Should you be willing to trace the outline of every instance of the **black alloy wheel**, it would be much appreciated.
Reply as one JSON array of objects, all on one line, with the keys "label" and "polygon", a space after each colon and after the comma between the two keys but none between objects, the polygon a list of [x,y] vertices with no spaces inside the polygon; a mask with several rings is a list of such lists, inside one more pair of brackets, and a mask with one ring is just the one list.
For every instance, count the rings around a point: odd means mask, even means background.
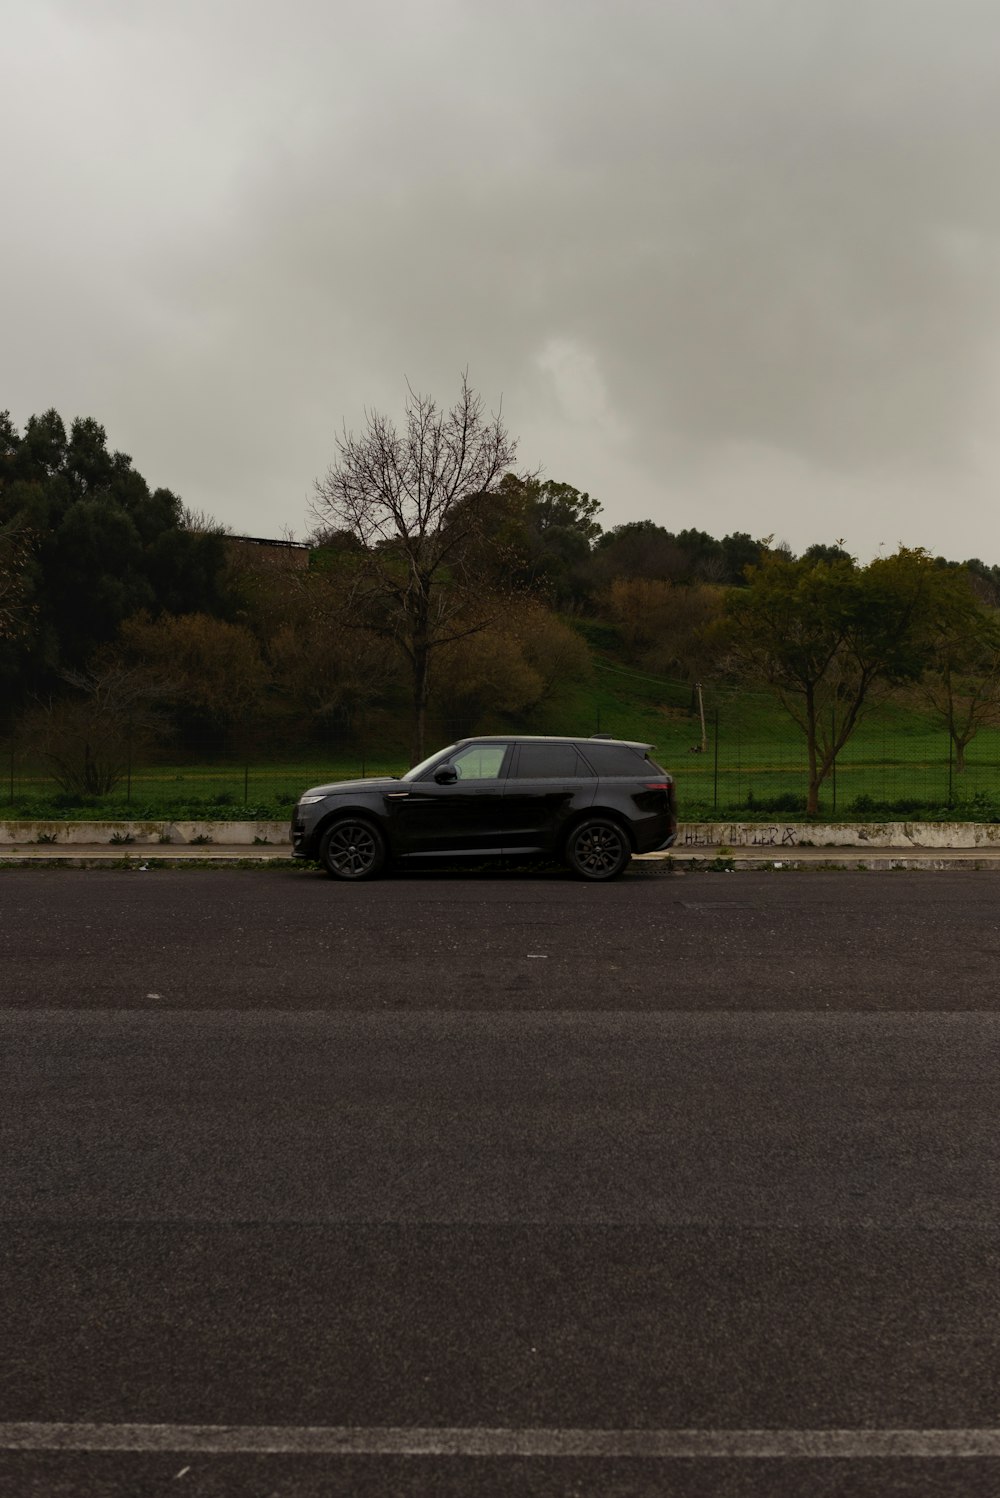
[{"label": "black alloy wheel", "polygon": [[320,847],[320,859],[329,875],[338,879],[355,881],[374,878],[380,874],[386,862],[386,849],[383,837],[375,826],[365,821],[353,819],[346,819],[333,824],[323,835]]},{"label": "black alloy wheel", "polygon": [[608,880],[620,876],[631,861],[631,847],[625,831],[613,820],[595,818],[582,822],[570,832],[565,851],[566,861],[571,870],[580,877],[590,880]]}]

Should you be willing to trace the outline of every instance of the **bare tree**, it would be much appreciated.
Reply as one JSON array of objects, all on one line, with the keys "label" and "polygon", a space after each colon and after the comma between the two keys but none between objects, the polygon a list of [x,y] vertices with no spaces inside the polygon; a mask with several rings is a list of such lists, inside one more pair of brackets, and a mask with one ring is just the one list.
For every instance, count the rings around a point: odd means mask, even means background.
[{"label": "bare tree", "polygon": [[390,637],[407,660],[412,684],[412,763],[423,758],[431,663],[440,648],[483,629],[497,614],[496,602],[485,595],[477,576],[476,551],[493,498],[516,453],[516,441],[509,436],[499,414],[487,415],[482,400],[463,375],[458,400],[444,412],[431,397],[408,390],[404,432],[380,412],[366,412],[366,428],[359,438],[345,429],[337,444],[338,458],[315,487],[314,516],[322,532],[351,540],[343,550],[344,603],[340,622]]},{"label": "bare tree", "polygon": [[111,792],[125,775],[132,757],[151,736],[161,734],[164,725],[155,705],[172,687],[166,676],[140,668],[129,667],[107,654],[85,671],[68,671],[60,673],[75,692],[56,701],[40,702],[25,722],[28,747],[43,760],[60,789],[74,797],[101,797]]}]

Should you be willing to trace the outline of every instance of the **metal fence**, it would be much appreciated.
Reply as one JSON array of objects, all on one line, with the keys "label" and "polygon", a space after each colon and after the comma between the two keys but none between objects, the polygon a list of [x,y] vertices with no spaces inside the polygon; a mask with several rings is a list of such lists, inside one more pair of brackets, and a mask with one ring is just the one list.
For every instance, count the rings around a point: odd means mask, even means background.
[{"label": "metal fence", "polygon": [[[960,770],[949,735],[944,731],[915,740],[873,723],[858,730],[839,755],[820,788],[820,808],[825,814],[887,810],[905,814],[907,810],[950,809],[996,800],[1000,811],[1000,731],[984,730],[969,747],[964,767]],[[694,759],[688,749],[683,762],[674,756],[670,766],[684,786],[687,798],[711,809],[792,811],[803,809],[808,787],[808,771],[804,738],[800,735],[766,740],[741,732],[740,722],[710,718],[705,752]]]},{"label": "metal fence", "polygon": [[[804,810],[808,779],[804,736],[789,722],[782,732],[738,700],[707,706],[703,739],[699,717],[675,706],[636,717],[627,707],[575,715],[538,731],[588,735],[598,732],[656,742],[656,757],[676,777],[682,813],[794,814]],[[911,724],[890,713],[875,713],[856,730],[821,789],[821,815],[918,814],[947,809],[1000,815],[1000,728],[983,729],[971,743],[960,771],[948,733],[915,718]],[[368,743],[335,742],[310,751],[224,756],[190,745],[184,754],[148,751],[128,756],[116,785],[106,796],[86,802],[152,816],[180,806],[200,806],[236,816],[256,806],[280,813],[307,786],[335,778],[402,772],[408,764],[405,749],[374,738]],[[54,812],[78,804],[41,762],[32,761],[16,740],[0,744],[0,804],[13,809],[11,815],[29,814],[35,806]],[[467,725],[438,722],[429,750],[467,732]]]}]

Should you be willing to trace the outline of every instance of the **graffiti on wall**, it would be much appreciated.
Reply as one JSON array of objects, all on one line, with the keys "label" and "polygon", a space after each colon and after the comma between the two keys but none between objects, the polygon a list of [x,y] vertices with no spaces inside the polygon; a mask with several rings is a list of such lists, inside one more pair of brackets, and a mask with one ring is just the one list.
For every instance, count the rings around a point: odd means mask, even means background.
[{"label": "graffiti on wall", "polygon": [[738,824],[692,827],[685,829],[681,841],[684,846],[695,847],[699,846],[712,847],[723,844],[733,847],[783,847],[796,845],[796,835],[800,828],[793,826]]}]

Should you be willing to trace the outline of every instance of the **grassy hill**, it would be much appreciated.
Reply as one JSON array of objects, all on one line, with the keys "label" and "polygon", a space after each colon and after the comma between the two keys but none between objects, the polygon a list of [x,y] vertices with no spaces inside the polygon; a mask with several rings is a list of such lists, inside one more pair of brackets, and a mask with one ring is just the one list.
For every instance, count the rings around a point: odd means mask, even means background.
[{"label": "grassy hill", "polygon": [[[606,733],[655,743],[657,758],[675,775],[685,817],[739,817],[794,816],[803,812],[806,786],[805,738],[769,693],[705,685],[706,749],[701,753],[701,726],[691,685],[657,678],[603,655],[595,657],[594,681],[566,693],[556,714],[546,714],[545,732]],[[1000,730],[985,730],[972,742],[965,771],[959,776],[951,762],[947,732],[914,707],[891,701],[873,707],[841,754],[834,774],[824,786],[821,814],[843,818],[958,816],[987,820],[1000,815]]]},{"label": "grassy hill", "polygon": [[[657,759],[676,776],[682,817],[688,820],[801,819],[806,791],[804,738],[768,693],[704,686],[707,743],[701,753],[701,727],[691,686],[630,668],[607,649],[595,649],[592,679],[568,685],[526,722],[483,724],[485,730],[592,735],[598,732],[655,744]],[[136,817],[283,818],[303,788],[332,779],[376,773],[400,773],[406,766],[401,726],[372,723],[364,744],[321,751],[209,763],[135,764],[112,796],[86,803],[66,799],[39,769],[11,761],[0,796],[0,815],[7,817]],[[872,710],[842,754],[833,777],[824,785],[820,816],[840,820],[968,818],[1000,821],[1000,730],[985,731],[971,745],[967,770],[959,776],[950,762],[948,735],[921,713],[898,703],[887,703]],[[433,743],[444,744],[457,735],[444,723]]]}]

